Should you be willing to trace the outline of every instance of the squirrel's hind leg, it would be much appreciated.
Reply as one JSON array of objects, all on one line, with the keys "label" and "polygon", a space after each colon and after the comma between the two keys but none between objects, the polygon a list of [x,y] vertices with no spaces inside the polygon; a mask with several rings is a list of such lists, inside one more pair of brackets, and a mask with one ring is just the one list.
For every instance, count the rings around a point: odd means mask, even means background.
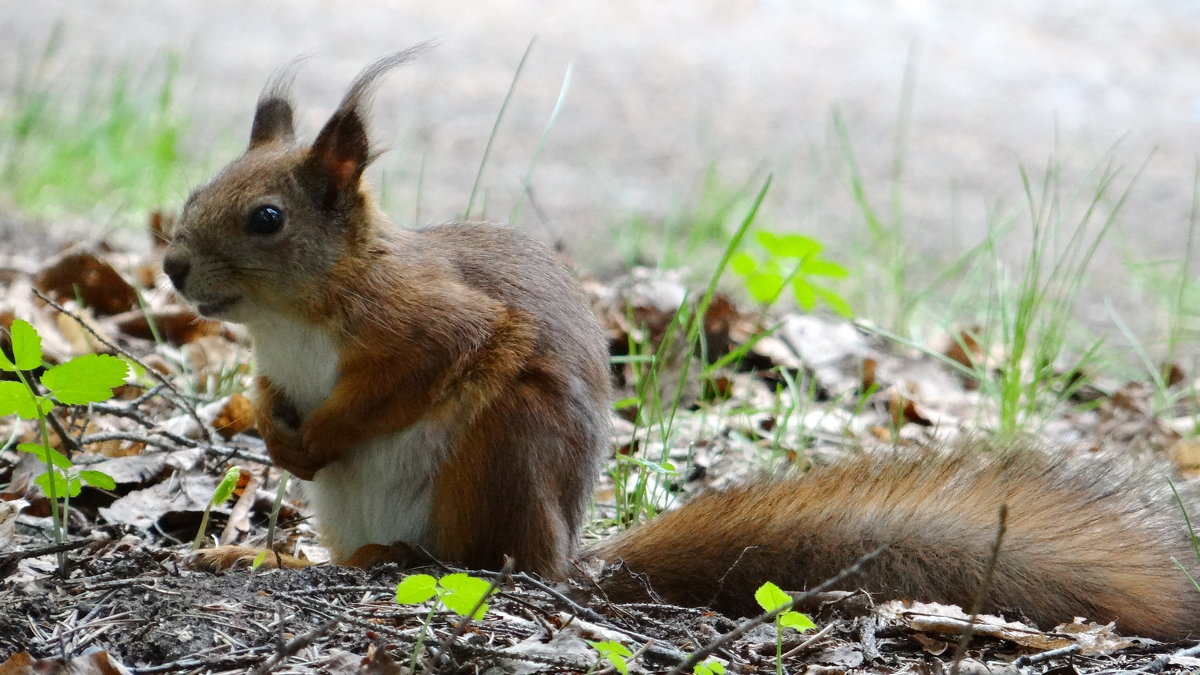
[{"label": "squirrel's hind leg", "polygon": [[255,560],[265,552],[259,567],[274,568],[299,569],[316,564],[308,560],[262,548],[233,545],[224,545],[192,552],[187,561],[189,567],[205,571],[218,572],[251,567]]}]

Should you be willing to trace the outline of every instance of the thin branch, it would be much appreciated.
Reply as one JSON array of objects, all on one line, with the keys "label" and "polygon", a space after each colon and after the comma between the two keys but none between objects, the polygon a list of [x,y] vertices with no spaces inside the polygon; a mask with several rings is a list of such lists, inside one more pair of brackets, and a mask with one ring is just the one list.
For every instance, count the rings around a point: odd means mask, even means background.
[{"label": "thin branch", "polygon": [[184,409],[199,425],[205,436],[206,441],[212,442],[212,433],[210,427],[203,422],[194,407],[160,372],[144,363],[130,352],[97,333],[91,326],[78,315],[47,296],[35,287],[31,290],[36,296],[61,313],[73,319],[99,342],[115,352],[121,355],[142,367],[144,371],[173,393],[177,399],[172,399],[174,403]]},{"label": "thin branch", "polygon": [[957,646],[951,668],[950,675],[958,675],[961,662],[966,653],[967,647],[974,632],[975,623],[985,601],[990,588],[1004,538],[1006,533],[1007,515],[1007,504],[1001,504],[998,517],[999,521],[990,557],[981,582],[971,606],[971,614]]},{"label": "thin branch", "polygon": [[807,591],[793,595],[791,601],[773,610],[744,621],[732,630],[720,636],[691,654],[688,658],[670,671],[668,675],[679,675],[692,672],[693,668],[721,648],[739,638],[757,626],[772,622],[780,615],[790,610],[796,605],[807,601],[817,594],[826,590],[859,572],[863,566],[870,562],[887,550],[888,546],[883,545],[859,558],[854,564],[844,569],[836,575]]},{"label": "thin branch", "polygon": [[338,626],[339,620],[335,618],[326,621],[312,630],[297,636],[280,645],[274,653],[251,672],[255,675],[264,675],[270,672],[273,667],[311,645]]}]

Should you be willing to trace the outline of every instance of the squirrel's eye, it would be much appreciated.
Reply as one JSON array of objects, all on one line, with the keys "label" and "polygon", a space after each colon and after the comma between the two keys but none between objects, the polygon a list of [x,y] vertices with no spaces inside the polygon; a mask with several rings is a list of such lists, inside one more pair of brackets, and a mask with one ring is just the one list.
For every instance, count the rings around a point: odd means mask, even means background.
[{"label": "squirrel's eye", "polygon": [[283,228],[284,216],[280,209],[270,205],[257,207],[250,215],[246,228],[248,233],[254,235],[270,235],[278,232]]}]

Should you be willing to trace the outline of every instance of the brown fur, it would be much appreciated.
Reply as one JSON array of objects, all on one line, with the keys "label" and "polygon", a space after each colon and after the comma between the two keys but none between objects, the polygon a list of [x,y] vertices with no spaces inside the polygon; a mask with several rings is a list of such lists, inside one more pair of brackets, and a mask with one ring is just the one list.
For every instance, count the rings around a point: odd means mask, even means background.
[{"label": "brown fur", "polygon": [[[274,462],[317,487],[325,476],[351,476],[313,503],[327,541],[354,531],[358,548],[329,543],[335,562],[364,565],[386,558],[413,561],[415,541],[362,541],[364,523],[414,531],[436,558],[495,569],[510,555],[521,569],[561,578],[574,551],[598,468],[608,444],[608,372],[604,337],[573,279],[548,249],[517,232],[496,226],[459,223],[407,232],[393,227],[378,210],[360,175],[374,156],[365,127],[366,102],[378,76],[412,56],[409,51],[379,61],[364,70],[311,146],[296,145],[285,75],[278,76],[260,99],[247,152],[189,198],[163,266],[179,290],[204,312],[248,324],[256,340],[261,374],[255,382],[259,427]],[[1010,508],[1009,527],[987,602],[990,609],[1015,609],[1046,625],[1078,615],[1117,622],[1125,630],[1161,637],[1184,637],[1200,622],[1200,598],[1168,559],[1189,557],[1181,524],[1148,477],[1123,477],[1108,464],[1085,463],[1081,474],[1036,451],[984,460],[962,451],[948,456],[865,458],[791,478],[701,495],[681,509],[596,547],[588,556],[622,563],[602,584],[614,599],[647,598],[644,580],[670,601],[754,612],[753,590],[767,578],[795,590],[821,582],[883,543],[889,550],[844,585],[899,597],[966,604],[981,585],[1001,503]],[[283,213],[281,228],[263,233],[252,226],[265,205]],[[220,566],[247,555],[246,549],[218,549],[206,557]]]},{"label": "brown fur", "polygon": [[872,591],[883,598],[908,598],[969,606],[981,585],[997,532],[1000,504],[1008,505],[1007,529],[984,609],[1014,611],[1047,628],[1076,616],[1116,623],[1123,630],[1139,635],[1177,639],[1200,634],[1200,595],[1170,560],[1195,561],[1180,512],[1167,492],[1145,488],[1163,480],[1095,458],[1071,462],[1031,449],[1005,451],[971,446],[957,452],[867,456],[810,471],[805,475],[701,494],[679,510],[599,545],[587,555],[625,564],[626,569],[612,568],[602,585],[614,600],[646,599],[645,581],[666,600],[691,605],[710,605],[735,614],[757,613],[753,590],[767,579],[792,590],[803,590],[830,578],[882,544],[890,547],[840,587]]}]

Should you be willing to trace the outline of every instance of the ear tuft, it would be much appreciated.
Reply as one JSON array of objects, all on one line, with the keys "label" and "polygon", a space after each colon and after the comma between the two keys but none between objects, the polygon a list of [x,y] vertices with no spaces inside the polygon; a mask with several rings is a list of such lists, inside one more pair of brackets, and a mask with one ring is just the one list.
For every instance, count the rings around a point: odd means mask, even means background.
[{"label": "ear tuft", "polygon": [[309,167],[324,181],[325,192],[323,202],[331,208],[345,194],[356,187],[363,171],[376,156],[371,150],[366,124],[366,115],[371,96],[381,76],[393,69],[418,57],[430,48],[430,43],[422,43],[399,52],[383,57],[370,64],[356,77],[338,108],[322,128],[312,146],[309,157]]},{"label": "ear tuft", "polygon": [[260,95],[252,125],[249,148],[253,148],[266,144],[279,142],[290,143],[294,140],[294,117],[289,92],[297,70],[309,57],[300,57],[283,66],[274,73]]},{"label": "ear tuft", "polygon": [[284,98],[272,97],[259,100],[252,125],[249,148],[254,148],[266,144],[278,142],[289,143],[294,139],[293,112],[290,102]]}]

